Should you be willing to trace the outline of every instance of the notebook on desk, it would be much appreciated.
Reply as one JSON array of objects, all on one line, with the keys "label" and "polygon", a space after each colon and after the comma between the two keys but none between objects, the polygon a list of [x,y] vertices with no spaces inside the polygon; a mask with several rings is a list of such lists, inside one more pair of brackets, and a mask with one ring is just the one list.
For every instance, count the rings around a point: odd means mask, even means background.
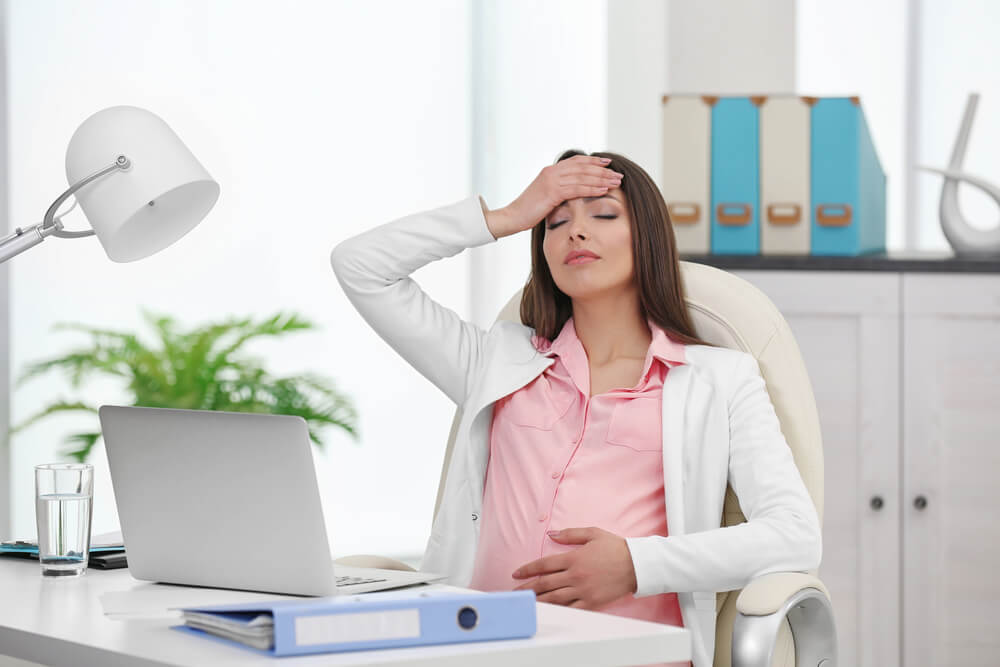
[{"label": "notebook on desk", "polygon": [[[118,569],[127,567],[127,562],[120,531],[118,531],[91,536],[88,566],[97,569]],[[7,540],[0,542],[0,556],[25,558],[38,560],[38,542],[33,538]]]},{"label": "notebook on desk", "polygon": [[396,588],[445,579],[440,574],[335,566],[331,557],[306,422],[295,416],[131,407],[101,406],[99,413],[130,572],[137,579],[167,583],[311,596],[352,594]]}]

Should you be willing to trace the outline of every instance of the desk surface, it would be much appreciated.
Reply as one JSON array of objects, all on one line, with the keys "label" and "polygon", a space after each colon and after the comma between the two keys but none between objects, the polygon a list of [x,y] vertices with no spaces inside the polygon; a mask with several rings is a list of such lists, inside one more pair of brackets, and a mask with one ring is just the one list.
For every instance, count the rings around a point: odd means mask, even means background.
[{"label": "desk surface", "polygon": [[133,579],[127,570],[90,570],[80,578],[64,580],[42,579],[37,561],[0,557],[0,653],[49,665],[113,667],[117,665],[163,666],[168,665],[279,665],[283,667],[322,665],[490,666],[495,665],[615,665],[690,660],[690,633],[685,629],[554,605],[538,603],[538,631],[535,637],[526,639],[281,658],[269,658],[244,649],[186,635],[168,628],[179,623],[176,617],[113,619],[106,617],[99,597],[106,592],[125,591],[149,584]]}]

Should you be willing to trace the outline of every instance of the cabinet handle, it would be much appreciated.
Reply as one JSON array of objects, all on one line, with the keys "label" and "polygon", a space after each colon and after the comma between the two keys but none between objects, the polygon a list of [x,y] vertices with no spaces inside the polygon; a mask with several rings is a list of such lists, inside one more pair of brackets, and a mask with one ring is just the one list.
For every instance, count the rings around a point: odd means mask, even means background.
[{"label": "cabinet handle", "polygon": [[927,502],[926,498],[922,495],[915,497],[914,506],[919,510],[923,510],[927,506]]},{"label": "cabinet handle", "polygon": [[882,497],[876,495],[871,498],[870,503],[871,508],[877,511],[882,508],[884,503]]}]

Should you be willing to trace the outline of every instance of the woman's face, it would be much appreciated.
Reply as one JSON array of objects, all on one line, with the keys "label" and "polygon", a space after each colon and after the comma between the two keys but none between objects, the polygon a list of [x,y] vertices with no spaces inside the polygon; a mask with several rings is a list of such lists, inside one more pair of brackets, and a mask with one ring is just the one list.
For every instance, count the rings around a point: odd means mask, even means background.
[{"label": "woman's face", "polygon": [[[612,188],[604,196],[569,200],[554,209],[544,220],[543,252],[555,284],[571,299],[587,298],[605,293],[626,290],[634,285],[631,224],[624,193],[620,188]],[[575,251],[588,251],[598,258],[573,259]]]}]

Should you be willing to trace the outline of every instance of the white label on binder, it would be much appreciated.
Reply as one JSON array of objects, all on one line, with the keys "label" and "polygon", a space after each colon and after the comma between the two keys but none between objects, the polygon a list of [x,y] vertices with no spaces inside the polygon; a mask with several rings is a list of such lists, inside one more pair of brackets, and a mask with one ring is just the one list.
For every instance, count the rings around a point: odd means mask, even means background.
[{"label": "white label on binder", "polygon": [[408,638],[416,638],[420,636],[420,618],[418,609],[379,612],[345,613],[300,617],[295,619],[295,643],[300,646]]}]

